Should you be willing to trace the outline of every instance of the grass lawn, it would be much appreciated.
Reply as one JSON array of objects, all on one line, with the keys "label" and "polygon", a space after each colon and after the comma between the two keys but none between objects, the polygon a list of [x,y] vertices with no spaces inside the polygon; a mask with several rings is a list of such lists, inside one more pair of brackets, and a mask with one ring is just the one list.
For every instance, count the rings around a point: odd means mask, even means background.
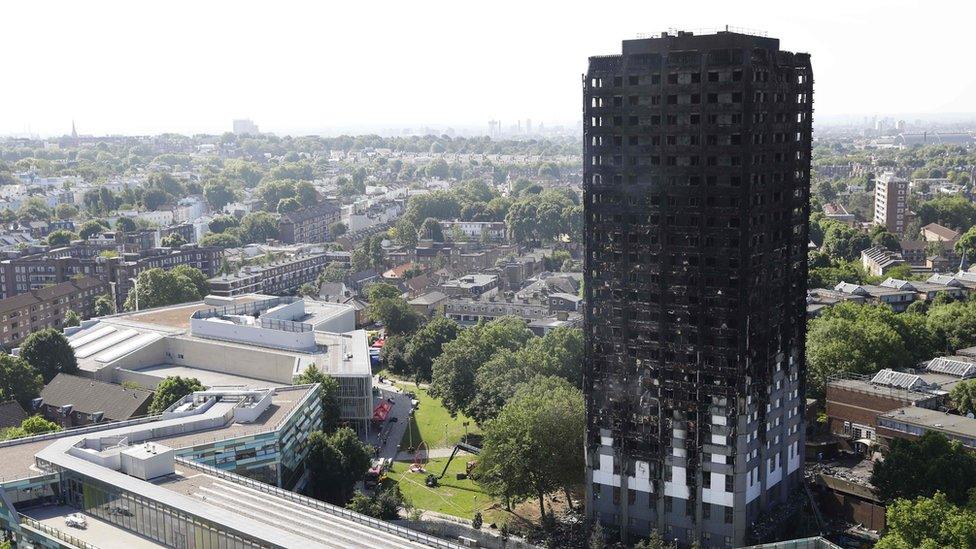
[{"label": "grass lawn", "polygon": [[[410,463],[396,462],[388,475],[388,479],[398,483],[402,494],[417,508],[451,515],[471,520],[476,511],[481,511],[487,523],[489,515],[485,512],[494,504],[493,498],[483,492],[478,484],[470,479],[456,480],[456,474],[465,472],[466,463],[475,457],[468,454],[460,453],[451,463],[446,474],[439,482],[439,486],[432,488],[425,486],[426,473],[409,473]],[[426,467],[427,473],[439,476],[448,458],[436,458],[430,460]]]},{"label": "grass lawn", "polygon": [[420,441],[426,441],[428,449],[452,447],[464,437],[465,431],[464,422],[468,422],[468,434],[482,434],[473,420],[459,413],[456,417],[452,418],[439,399],[432,398],[427,391],[410,384],[398,383],[404,391],[413,391],[420,402],[419,406],[410,422],[409,428],[404,433],[400,447],[405,450],[410,447],[411,435],[414,448],[420,445]]}]

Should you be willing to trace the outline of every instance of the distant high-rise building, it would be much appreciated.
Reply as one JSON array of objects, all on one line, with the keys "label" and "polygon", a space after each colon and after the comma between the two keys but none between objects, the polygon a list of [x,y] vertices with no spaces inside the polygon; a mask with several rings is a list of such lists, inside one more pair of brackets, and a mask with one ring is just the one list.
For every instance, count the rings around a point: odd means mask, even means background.
[{"label": "distant high-rise building", "polygon": [[527,134],[531,134],[532,132],[532,120],[530,119],[526,119],[525,124],[525,133]]},{"label": "distant high-rise building", "polygon": [[251,119],[237,119],[233,121],[233,133],[237,135],[257,135],[260,133],[257,125]]},{"label": "distant high-rise building", "polygon": [[901,236],[907,223],[908,205],[908,193],[909,183],[907,179],[896,177],[893,173],[887,172],[877,178],[875,186],[874,217],[874,224],[886,227],[889,232]]},{"label": "distant high-rise building", "polygon": [[802,482],[807,266],[812,104],[812,73],[809,54],[780,51],[778,39],[727,32],[698,36],[685,32],[623,42],[621,55],[591,57],[584,84],[585,353],[585,387],[587,418],[587,512],[633,541],[656,529],[665,539],[712,548],[741,546],[758,530],[757,519],[784,502]]}]

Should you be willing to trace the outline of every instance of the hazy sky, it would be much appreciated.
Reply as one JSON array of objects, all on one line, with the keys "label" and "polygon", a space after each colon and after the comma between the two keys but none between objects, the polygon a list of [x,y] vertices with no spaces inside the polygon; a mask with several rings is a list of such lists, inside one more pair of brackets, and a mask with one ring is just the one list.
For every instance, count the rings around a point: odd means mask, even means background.
[{"label": "hazy sky", "polygon": [[493,117],[507,125],[517,119],[570,124],[581,118],[580,78],[589,55],[619,53],[620,40],[672,28],[716,28],[726,24],[762,30],[781,39],[782,48],[813,54],[816,115],[963,112],[976,112],[976,74],[972,56],[975,3],[968,1],[694,1],[513,1],[463,2],[350,0],[245,2],[128,0],[124,2],[23,0],[0,2],[0,75],[0,135],[30,131],[44,135],[68,133],[73,118],[83,134],[181,132],[217,133],[229,130],[232,118],[250,117],[268,132],[307,133],[337,127],[384,127],[429,125],[484,126]]}]

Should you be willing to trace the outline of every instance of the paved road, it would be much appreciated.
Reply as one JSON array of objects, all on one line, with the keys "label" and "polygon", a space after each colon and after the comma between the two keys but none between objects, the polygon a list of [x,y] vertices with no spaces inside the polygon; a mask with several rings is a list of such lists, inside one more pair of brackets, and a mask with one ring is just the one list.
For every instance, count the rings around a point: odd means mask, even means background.
[{"label": "paved road", "polygon": [[[380,390],[381,398],[393,398],[394,404],[388,418],[379,431],[372,430],[368,442],[375,447],[380,447],[377,457],[396,459],[399,449],[399,444],[409,424],[410,398],[391,385],[378,383],[374,377],[374,386]],[[396,417],[396,421],[391,420]]]}]

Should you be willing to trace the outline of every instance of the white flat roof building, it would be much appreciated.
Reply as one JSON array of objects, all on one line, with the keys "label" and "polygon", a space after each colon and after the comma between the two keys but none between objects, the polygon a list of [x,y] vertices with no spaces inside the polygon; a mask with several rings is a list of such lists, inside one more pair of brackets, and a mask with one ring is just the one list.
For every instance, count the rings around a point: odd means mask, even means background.
[{"label": "white flat roof building", "polygon": [[352,422],[362,432],[368,431],[372,410],[372,376],[366,331],[344,329],[354,327],[355,310],[347,305],[304,300],[292,297],[272,297],[250,294],[214,306],[199,302],[92,319],[84,322],[75,330],[66,331],[82,371],[96,379],[115,383],[132,382],[151,389],[168,376],[196,377],[206,386],[273,387],[290,385],[307,367],[312,366],[338,379],[342,388],[343,419]]}]

